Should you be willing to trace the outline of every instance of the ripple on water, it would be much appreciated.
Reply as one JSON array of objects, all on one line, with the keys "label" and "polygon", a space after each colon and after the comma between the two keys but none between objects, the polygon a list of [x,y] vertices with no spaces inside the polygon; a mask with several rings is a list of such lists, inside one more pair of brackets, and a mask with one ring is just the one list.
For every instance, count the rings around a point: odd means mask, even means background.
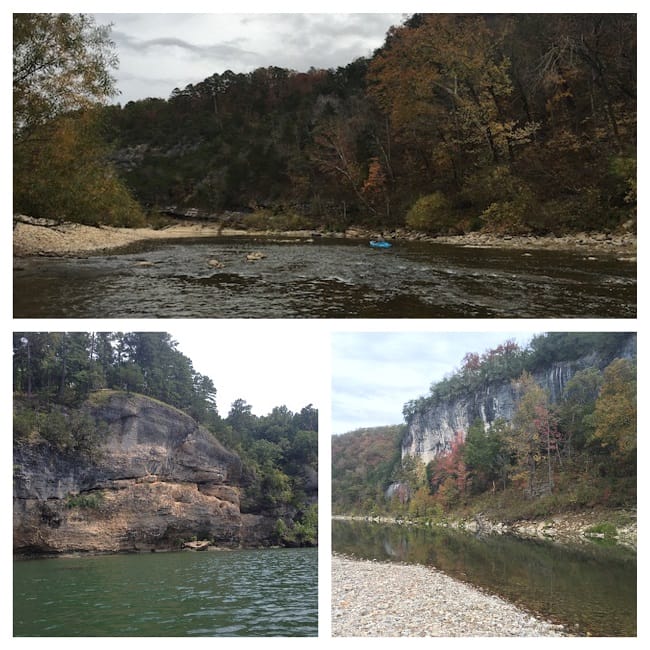
[{"label": "ripple on water", "polygon": [[[14,633],[18,636],[184,636],[315,636],[317,632],[317,549],[277,549],[273,550],[201,554],[182,553],[86,558],[80,565],[86,569],[82,572],[59,571],[68,561],[64,559],[16,563],[15,570]],[[29,574],[37,572],[42,579],[39,583],[30,581]],[[85,616],[78,616],[81,608]]]},{"label": "ripple on water", "polygon": [[[272,318],[375,317],[394,318],[477,317],[633,317],[636,313],[636,265],[606,258],[585,262],[580,255],[535,250],[525,257],[506,251],[459,248],[455,246],[399,244],[387,256],[350,242],[319,245],[222,240],[170,244],[159,243],[135,255],[98,256],[80,260],[26,260],[14,275],[14,317],[257,317]],[[262,251],[267,257],[254,263],[245,261],[245,254],[254,250]],[[219,259],[225,266],[216,272],[206,266],[209,259]]]}]

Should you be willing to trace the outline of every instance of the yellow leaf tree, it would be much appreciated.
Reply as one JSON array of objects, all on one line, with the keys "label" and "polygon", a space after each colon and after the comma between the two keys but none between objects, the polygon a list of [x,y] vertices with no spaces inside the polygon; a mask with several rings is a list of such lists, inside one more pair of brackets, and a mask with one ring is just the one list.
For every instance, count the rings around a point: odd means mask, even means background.
[{"label": "yellow leaf tree", "polygon": [[593,417],[595,428],[593,435],[593,441],[600,445],[602,449],[611,453],[615,460],[624,464],[636,462],[637,435],[636,367],[634,363],[627,359],[615,359],[605,370],[603,374],[603,383],[597,400]]}]

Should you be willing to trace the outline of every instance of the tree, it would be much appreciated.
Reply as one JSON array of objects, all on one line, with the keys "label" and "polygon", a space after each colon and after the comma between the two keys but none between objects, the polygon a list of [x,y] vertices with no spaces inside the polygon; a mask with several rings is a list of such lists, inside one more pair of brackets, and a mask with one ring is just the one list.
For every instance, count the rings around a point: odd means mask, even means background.
[{"label": "tree", "polygon": [[111,70],[117,68],[118,60],[113,50],[114,45],[110,38],[110,26],[96,26],[94,18],[83,14],[27,14],[15,13],[13,17],[13,71],[14,133],[24,138],[36,127],[44,125],[58,115],[85,108],[114,96],[116,92]]},{"label": "tree", "polygon": [[[550,436],[550,430],[545,427],[548,421],[544,419],[547,407],[548,398],[544,391],[541,387],[528,372],[524,372],[513,384],[519,395],[516,410],[513,416],[512,425],[512,435],[510,439],[511,448],[515,457],[515,481],[524,481],[527,487],[526,492],[532,497],[541,486],[538,474],[538,468],[543,459],[542,450],[544,445],[550,448],[550,441],[543,440],[545,432]],[[552,479],[550,463],[550,454],[548,454],[548,484],[546,489],[552,489]]]},{"label": "tree", "polygon": [[248,404],[245,400],[238,398],[232,404],[226,420],[233,430],[242,441],[246,442],[250,440],[253,434],[253,430],[255,425],[255,419],[252,413],[252,406]]},{"label": "tree", "polygon": [[372,212],[376,213],[375,208],[370,204],[363,191],[365,173],[363,160],[358,149],[358,142],[365,127],[366,112],[362,102],[358,101],[343,112],[328,114],[320,120],[315,129],[313,146],[310,154],[311,160],[321,172],[334,178],[357,199],[359,203]]},{"label": "tree", "polygon": [[508,461],[508,456],[505,444],[505,433],[506,423],[502,420],[495,422],[487,432],[482,420],[478,417],[468,429],[464,444],[463,457],[472,480],[472,490],[479,492],[485,490],[491,482],[493,491],[497,481],[504,479],[504,471]]},{"label": "tree", "polygon": [[444,174],[459,185],[471,165],[493,164],[513,160],[515,148],[529,142],[535,125],[517,123],[506,114],[513,88],[509,74],[510,62],[503,52],[503,42],[510,30],[506,21],[494,30],[481,15],[432,14],[421,17],[416,26],[405,25],[390,32],[387,46],[375,56],[370,67],[370,92],[390,116],[398,137],[416,151],[431,178]]},{"label": "tree", "polygon": [[99,115],[93,108],[116,94],[110,71],[118,65],[110,37],[110,26],[96,26],[94,18],[81,14],[13,14],[14,32],[13,90],[14,100],[14,209],[36,217],[62,218],[89,223],[110,223],[116,225],[141,225],[143,218],[141,210],[107,161],[107,151],[100,135]]},{"label": "tree", "polygon": [[593,416],[595,427],[592,441],[603,450],[611,454],[623,467],[631,465],[635,466],[636,456],[636,425],[637,417],[636,394],[637,388],[635,363],[627,359],[616,359],[603,371],[603,383],[595,405]]},{"label": "tree", "polygon": [[593,432],[593,413],[602,381],[602,373],[596,368],[588,368],[577,372],[567,383],[562,394],[562,400],[559,406],[560,425],[565,434],[567,454],[570,458],[574,450],[581,450]]},{"label": "tree", "polygon": [[108,149],[99,135],[98,115],[90,110],[57,116],[45,124],[32,129],[28,137],[16,139],[14,149],[14,209],[35,217],[66,219],[82,223],[94,224],[99,223],[121,226],[143,225],[144,217],[141,208],[135,201],[108,161]]},{"label": "tree", "polygon": [[467,491],[469,480],[469,473],[464,458],[465,445],[463,432],[456,432],[449,451],[438,456],[427,465],[426,472],[431,491],[439,495],[447,507],[455,506],[459,500]]},{"label": "tree", "polygon": [[368,204],[379,215],[383,214],[383,218],[388,223],[390,216],[390,196],[388,190],[388,177],[381,162],[376,156],[369,161],[368,174],[361,191]]}]

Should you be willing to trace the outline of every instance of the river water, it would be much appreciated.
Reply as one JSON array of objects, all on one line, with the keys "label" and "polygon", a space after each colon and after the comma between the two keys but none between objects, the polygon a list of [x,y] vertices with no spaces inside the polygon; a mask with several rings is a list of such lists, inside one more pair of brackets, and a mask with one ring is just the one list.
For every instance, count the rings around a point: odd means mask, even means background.
[{"label": "river water", "polygon": [[14,636],[318,636],[317,549],[267,549],[214,552],[183,552],[24,560],[14,561]]},{"label": "river water", "polygon": [[570,548],[545,542],[523,540],[508,536],[479,536],[442,529],[428,529],[332,520],[332,548],[336,552],[359,558],[414,563],[433,566],[447,574],[503,597],[548,620],[561,623],[575,633],[590,636],[619,637],[636,636],[637,587],[636,574],[636,553],[621,548],[595,546]]},{"label": "river water", "polygon": [[[280,241],[272,238],[225,238],[147,242],[115,254],[66,259],[34,258],[19,259],[14,269],[14,318],[142,318],[545,318],[550,317],[631,318],[636,317],[636,264],[597,254],[595,259],[576,253],[468,248],[441,244],[402,242],[387,250],[372,250],[367,242],[329,239]],[[247,253],[260,252],[267,257],[253,262],[245,260]],[[224,268],[212,268],[207,263],[216,258]]]}]

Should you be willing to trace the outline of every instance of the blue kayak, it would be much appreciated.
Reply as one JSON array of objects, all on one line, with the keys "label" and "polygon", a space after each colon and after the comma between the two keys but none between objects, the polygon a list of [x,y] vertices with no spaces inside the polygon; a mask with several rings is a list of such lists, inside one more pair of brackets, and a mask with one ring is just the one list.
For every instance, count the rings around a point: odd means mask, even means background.
[{"label": "blue kayak", "polygon": [[371,240],[369,243],[371,247],[376,248],[389,248],[393,245],[389,242],[385,241],[379,241]]}]

